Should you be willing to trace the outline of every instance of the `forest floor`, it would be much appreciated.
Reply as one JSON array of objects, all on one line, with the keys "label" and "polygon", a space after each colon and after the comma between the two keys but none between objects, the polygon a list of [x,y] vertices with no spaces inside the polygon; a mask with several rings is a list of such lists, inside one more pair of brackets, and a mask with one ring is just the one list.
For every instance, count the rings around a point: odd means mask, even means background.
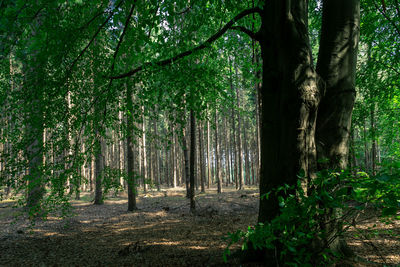
[{"label": "forest floor", "polygon": [[[229,232],[233,232],[239,229],[245,230],[249,225],[254,225],[257,220],[259,193],[254,186],[238,192],[233,188],[224,188],[223,194],[217,194],[215,189],[196,195],[197,213],[194,215],[189,212],[189,202],[185,197],[184,188],[164,189],[160,192],[153,191],[139,196],[137,201],[138,211],[127,212],[127,199],[125,195],[106,200],[104,205],[93,205],[90,201],[94,197],[88,193],[82,193],[82,200],[72,202],[76,212],[76,216],[63,220],[53,216],[44,221],[37,222],[33,227],[26,218],[14,219],[19,210],[12,207],[12,201],[0,201],[0,266],[240,266],[237,257],[224,264],[222,256],[227,243],[223,238]],[[376,237],[367,235],[374,230],[361,235],[358,231],[376,225],[375,229],[400,233],[400,221],[390,225],[377,221],[376,217],[367,216],[364,221],[355,228],[350,229],[347,239],[350,248],[355,251],[357,258],[346,263],[355,266],[400,266],[400,241],[386,234]]]}]

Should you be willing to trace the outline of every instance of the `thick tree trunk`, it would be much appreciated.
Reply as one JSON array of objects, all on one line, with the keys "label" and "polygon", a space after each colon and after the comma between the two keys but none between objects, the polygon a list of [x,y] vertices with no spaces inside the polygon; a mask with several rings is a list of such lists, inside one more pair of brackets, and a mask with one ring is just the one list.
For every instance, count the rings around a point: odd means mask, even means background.
[{"label": "thick tree trunk", "polygon": [[[310,176],[315,169],[316,153],[314,138],[317,107],[319,102],[320,95],[317,83],[317,76],[313,66],[311,49],[309,44],[308,25],[308,0],[266,1],[261,17],[263,22],[260,31],[260,42],[263,65],[263,83],[261,93],[262,110],[261,143],[261,156],[260,196],[283,184],[296,185],[299,172],[303,171],[305,175]],[[268,199],[264,198],[260,200],[259,215],[259,222],[269,221],[279,214],[278,196],[272,193]]]},{"label": "thick tree trunk", "polygon": [[[317,71],[320,76],[326,82],[326,92],[320,103],[317,120],[316,139],[319,166],[319,169],[326,169],[341,170],[347,168],[348,160],[351,120],[352,112],[356,94],[355,89],[355,81],[357,54],[359,36],[360,14],[360,0],[325,0],[323,4],[323,13],[320,46],[317,67]],[[328,210],[324,220],[321,224],[326,232],[325,245],[336,251],[345,250],[344,241],[336,237],[342,226],[340,220],[332,220],[332,216],[339,217],[341,212],[338,208],[337,210]]]},{"label": "thick tree trunk", "polygon": [[317,71],[326,84],[326,92],[321,101],[318,113],[316,137],[319,162],[328,162],[319,166],[320,168],[343,169],[347,168],[351,121],[351,117],[355,98],[355,79],[360,17],[360,0],[325,0],[323,7],[323,15],[320,46],[317,67]]}]

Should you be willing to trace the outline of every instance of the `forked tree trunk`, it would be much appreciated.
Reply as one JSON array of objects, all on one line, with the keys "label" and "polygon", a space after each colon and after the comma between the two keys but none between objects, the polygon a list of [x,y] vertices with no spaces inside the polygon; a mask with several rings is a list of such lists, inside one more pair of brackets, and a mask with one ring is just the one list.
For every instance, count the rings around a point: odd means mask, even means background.
[{"label": "forked tree trunk", "polygon": [[[263,83],[261,93],[262,110],[261,149],[262,160],[261,167],[260,194],[262,195],[282,184],[296,185],[298,175],[301,170],[307,177],[313,178],[317,169],[317,157],[316,140],[318,140],[318,158],[329,158],[329,165],[333,167],[346,168],[348,154],[348,137],[354,98],[354,79],[359,19],[359,0],[324,0],[321,42],[317,68],[319,74],[326,83],[326,94],[320,105],[322,84],[313,66],[312,55],[309,40],[307,16],[308,8],[308,0],[276,0],[266,1],[261,15],[262,25],[259,33],[263,64]],[[259,221],[269,221],[279,214],[279,207],[276,195],[271,194],[269,199],[260,200]],[[319,111],[317,120],[317,110],[319,106]]]}]

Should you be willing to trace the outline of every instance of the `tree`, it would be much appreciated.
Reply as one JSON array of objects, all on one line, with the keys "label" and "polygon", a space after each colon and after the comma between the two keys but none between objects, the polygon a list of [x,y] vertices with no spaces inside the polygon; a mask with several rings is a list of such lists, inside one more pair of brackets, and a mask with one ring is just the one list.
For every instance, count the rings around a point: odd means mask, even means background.
[{"label": "tree", "polygon": [[193,110],[191,108],[190,113],[190,180],[189,185],[190,207],[190,211],[194,213],[195,207],[195,187],[195,169],[196,141],[196,121]]}]

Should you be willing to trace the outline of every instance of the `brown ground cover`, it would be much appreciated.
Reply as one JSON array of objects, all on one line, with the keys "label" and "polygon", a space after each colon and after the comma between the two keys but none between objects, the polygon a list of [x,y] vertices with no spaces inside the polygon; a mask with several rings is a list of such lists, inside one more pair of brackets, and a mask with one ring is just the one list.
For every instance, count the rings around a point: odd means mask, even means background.
[{"label": "brown ground cover", "polygon": [[[182,188],[177,189],[163,189],[161,193],[155,191],[140,195],[138,199],[138,211],[131,213],[126,211],[127,207],[126,195],[108,199],[103,206],[96,206],[87,201],[93,197],[87,194],[79,201],[72,201],[77,215],[62,221],[54,216],[31,227],[28,220],[21,218],[15,222],[14,215],[18,210],[11,208],[11,202],[0,202],[0,266],[240,266],[237,258],[224,263],[222,257],[227,242],[221,237],[238,229],[244,229],[256,223],[258,208],[258,195],[256,187],[238,191],[227,187],[222,194],[217,194],[214,189],[197,196],[196,200],[198,212],[194,215],[189,212],[189,203]],[[389,266],[400,265],[400,241],[388,235],[376,237],[365,236],[374,223],[382,230],[391,230],[400,233],[400,224],[388,224],[377,222],[376,218],[370,218],[358,226],[358,230],[352,228],[348,236],[348,242],[358,257],[348,263],[358,266],[381,266],[385,263]],[[359,229],[367,229],[367,233],[359,234]],[[357,231],[358,237],[353,236]]]}]

